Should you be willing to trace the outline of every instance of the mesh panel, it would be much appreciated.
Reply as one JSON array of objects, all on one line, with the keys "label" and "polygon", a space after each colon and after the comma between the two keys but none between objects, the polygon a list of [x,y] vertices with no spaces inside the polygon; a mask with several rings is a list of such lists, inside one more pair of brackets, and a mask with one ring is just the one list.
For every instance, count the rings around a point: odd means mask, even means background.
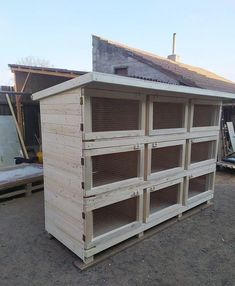
[{"label": "mesh panel", "polygon": [[214,116],[218,109],[218,107],[217,106],[207,105],[196,105],[198,104],[194,105],[194,112],[193,123],[193,127],[214,126]]},{"label": "mesh panel", "polygon": [[179,189],[179,184],[178,184],[153,192],[150,193],[150,213],[153,213],[160,210],[175,204],[177,204],[178,193]]},{"label": "mesh panel", "polygon": [[157,129],[178,128],[182,128],[183,126],[184,108],[184,104],[182,103],[170,103],[154,102],[153,105],[153,129]]},{"label": "mesh panel", "polygon": [[188,196],[191,197],[192,197],[203,192],[207,191],[206,186],[207,180],[209,175],[203,175],[189,180],[189,187]]},{"label": "mesh panel", "polygon": [[136,198],[132,198],[127,200],[126,200],[110,205],[97,209],[93,211],[93,219],[94,235],[95,237],[130,223],[136,221],[137,213],[137,200]]},{"label": "mesh panel", "polygon": [[91,101],[92,101],[92,132],[111,131],[134,130],[139,130],[139,101],[136,100],[120,99],[100,98],[92,97]]},{"label": "mesh panel", "polygon": [[93,171],[93,187],[94,187],[123,180],[138,177],[138,165],[139,151],[129,151],[131,152],[126,152],[111,154],[95,156],[92,157]]},{"label": "mesh panel", "polygon": [[212,159],[212,153],[211,151],[213,146],[213,142],[211,141],[207,141],[209,142],[205,142],[193,143],[191,147],[191,163],[195,163],[200,161],[209,160],[207,159]]},{"label": "mesh panel", "polygon": [[181,150],[182,146],[180,145],[176,145],[178,146],[174,146],[166,147],[162,148],[152,149],[152,154],[151,171],[152,173],[156,172],[173,168],[179,167],[181,159]]}]

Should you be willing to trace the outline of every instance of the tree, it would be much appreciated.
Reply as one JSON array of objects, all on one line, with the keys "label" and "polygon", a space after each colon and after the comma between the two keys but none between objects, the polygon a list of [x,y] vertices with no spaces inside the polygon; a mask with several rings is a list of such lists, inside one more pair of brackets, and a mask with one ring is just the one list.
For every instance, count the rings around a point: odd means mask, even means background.
[{"label": "tree", "polygon": [[23,58],[22,58],[17,61],[17,64],[22,65],[34,66],[43,67],[53,67],[53,66],[48,60],[39,58],[38,57],[28,56]]}]

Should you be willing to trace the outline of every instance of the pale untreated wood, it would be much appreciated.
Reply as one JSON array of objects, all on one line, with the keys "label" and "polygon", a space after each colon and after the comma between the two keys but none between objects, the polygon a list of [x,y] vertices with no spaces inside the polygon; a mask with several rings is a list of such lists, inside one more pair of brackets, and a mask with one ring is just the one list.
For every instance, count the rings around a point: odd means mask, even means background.
[{"label": "pale untreated wood", "polygon": [[[218,93],[178,87],[161,86],[160,93],[154,84],[142,82],[142,87],[139,91],[140,82],[132,81],[121,77],[91,74],[34,95],[40,99],[44,164],[45,194],[45,210],[46,230],[75,253],[86,263],[91,263],[96,254],[133,236],[143,236],[144,231],[174,217],[179,217],[188,210],[213,198],[215,175],[215,164],[218,146],[219,124],[221,101]],[[210,96],[214,100],[207,100]]]}]

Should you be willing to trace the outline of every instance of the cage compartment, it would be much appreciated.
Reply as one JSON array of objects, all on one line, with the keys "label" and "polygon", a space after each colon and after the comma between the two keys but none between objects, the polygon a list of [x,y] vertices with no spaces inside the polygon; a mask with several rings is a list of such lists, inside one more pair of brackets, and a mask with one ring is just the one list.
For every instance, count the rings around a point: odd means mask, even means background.
[{"label": "cage compartment", "polygon": [[97,187],[103,185],[138,177],[139,163],[139,155],[140,157],[139,151],[135,150],[137,151],[133,151],[117,153],[107,154],[95,156],[92,157],[92,177],[93,187]]},{"label": "cage compartment", "polygon": [[165,134],[178,133],[186,132],[187,114],[187,103],[186,99],[161,97],[156,99],[152,98],[152,112],[149,113],[150,116],[149,121],[150,128],[149,135]]},{"label": "cage compartment", "polygon": [[206,139],[206,141],[204,138],[200,138],[198,139],[192,139],[189,144],[191,144],[190,149],[191,149],[190,160],[190,168],[195,167],[212,162],[214,162],[216,158],[216,144],[217,142],[215,138],[211,140]]},{"label": "cage compartment", "polygon": [[145,97],[138,95],[123,94],[116,92],[100,91],[94,94],[87,90],[87,97],[85,97],[85,131],[84,138],[88,140],[93,139],[102,139],[116,137],[135,136],[144,135],[145,119]]},{"label": "cage compartment", "polygon": [[[173,142],[168,142],[154,143],[149,149],[150,154],[149,159],[149,173],[150,177],[156,177],[170,174],[175,172],[179,172],[183,170],[184,166],[184,158],[185,142],[183,141],[175,141]],[[156,145],[157,147],[154,146]]]},{"label": "cage compartment", "polygon": [[85,168],[87,171],[85,174],[85,189],[87,194],[98,193],[105,191],[112,191],[113,189],[143,182],[144,172],[144,167],[143,169],[144,161],[144,146],[145,145],[141,144],[137,146],[125,146],[121,147],[97,149],[91,150],[87,150],[90,155],[85,157]]},{"label": "cage compartment", "polygon": [[132,223],[139,222],[138,213],[138,197],[133,197],[113,204],[96,209],[92,211],[93,219],[93,238],[106,234],[112,231],[117,230]]},{"label": "cage compartment", "polygon": [[188,199],[190,199],[196,196],[204,193],[208,191],[213,191],[213,183],[215,174],[213,173],[208,173],[210,174],[206,174],[202,175],[192,178],[189,179],[188,190]]},{"label": "cage compartment", "polygon": [[180,204],[180,184],[176,184],[153,192],[150,192],[150,215],[151,215],[162,210],[175,205]]},{"label": "cage compartment", "polygon": [[202,101],[193,101],[192,120],[191,126],[192,130],[203,128],[216,129],[220,128],[219,127],[219,123],[220,105],[211,103],[211,102],[205,103],[207,102],[203,103]]},{"label": "cage compartment", "polygon": [[121,99],[107,98],[91,97],[92,111],[92,132],[118,131],[129,130],[139,130],[139,100]]}]

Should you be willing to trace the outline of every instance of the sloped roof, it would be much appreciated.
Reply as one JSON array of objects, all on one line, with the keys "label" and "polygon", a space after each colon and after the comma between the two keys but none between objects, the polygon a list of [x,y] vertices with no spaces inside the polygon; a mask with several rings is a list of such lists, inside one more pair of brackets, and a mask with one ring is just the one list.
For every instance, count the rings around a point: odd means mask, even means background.
[{"label": "sloped roof", "polygon": [[83,75],[88,72],[82,71],[72,70],[57,68],[33,66],[24,65],[14,64],[9,64],[8,66],[10,67],[11,71],[15,72],[16,71],[35,73],[39,74],[43,74],[59,76],[67,77],[72,78],[78,76]]},{"label": "sloped roof", "polygon": [[156,91],[159,91],[163,95],[173,96],[190,95],[194,97],[201,97],[209,99],[210,98],[218,100],[228,100],[230,101],[235,99],[235,94],[230,93],[204,89],[179,85],[169,84],[139,79],[112,74],[95,72],[91,72],[86,74],[53,86],[35,93],[32,96],[33,100],[40,100],[75,88],[82,87],[90,87],[94,88],[114,90],[123,91],[135,92],[141,96],[141,92],[148,94],[156,94]]},{"label": "sloped roof", "polygon": [[160,56],[138,49],[134,48],[115,42],[95,36],[93,36],[101,41],[105,42],[105,43],[121,49],[125,53],[130,56],[144,63],[161,71],[171,77],[177,80],[181,84],[189,86],[221,91],[235,93],[235,83],[223,77],[202,68],[193,66],[179,62],[176,62]]}]

